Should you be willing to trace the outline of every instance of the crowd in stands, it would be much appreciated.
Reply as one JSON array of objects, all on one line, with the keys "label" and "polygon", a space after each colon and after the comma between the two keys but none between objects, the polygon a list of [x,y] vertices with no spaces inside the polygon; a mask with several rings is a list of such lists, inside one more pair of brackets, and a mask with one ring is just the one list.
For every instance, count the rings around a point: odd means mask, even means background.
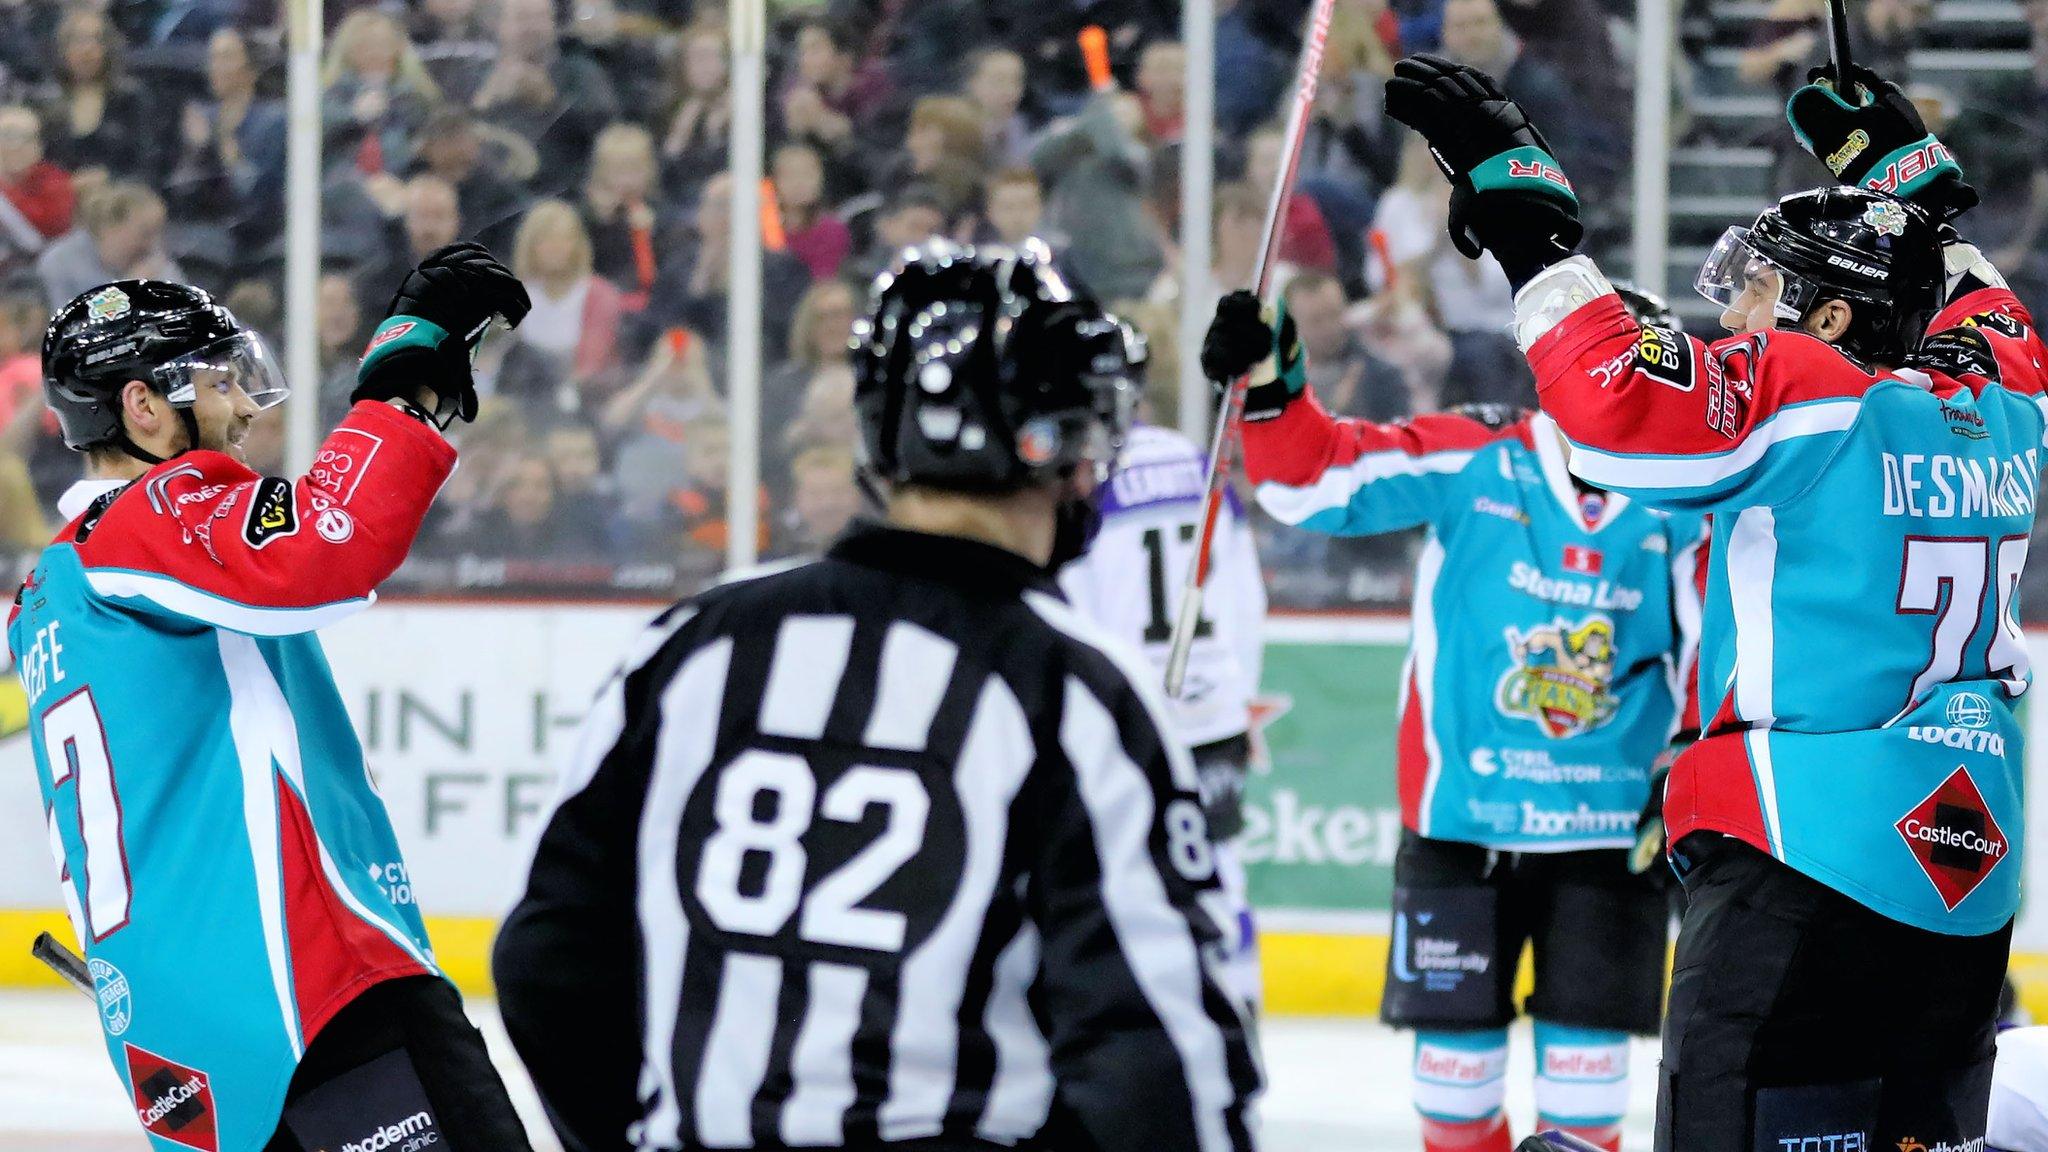
[{"label": "crowd in stands", "polygon": [[[415,258],[460,236],[490,243],[528,283],[535,308],[520,329],[485,343],[479,420],[456,430],[464,456],[402,578],[438,591],[514,587],[669,592],[713,575],[726,547],[728,237],[733,188],[726,166],[734,116],[724,6],[713,0],[329,0],[320,115],[323,204],[318,397],[323,421],[340,415],[364,337]],[[1204,304],[1252,280],[1306,0],[1217,0],[1217,182],[1211,268],[1183,267],[1179,194],[1186,66],[1178,4],[1163,0],[780,0],[770,5],[760,545],[767,556],[814,552],[860,509],[846,340],[870,281],[904,247],[936,236],[1009,243],[1040,237],[1078,278],[1152,335],[1154,419],[1175,413],[1174,332],[1185,292]],[[47,537],[57,495],[78,472],[38,400],[37,339],[48,311],[83,289],[119,276],[176,276],[211,289],[280,345],[286,149],[282,12],[268,0],[0,0],[0,537],[21,548]],[[1542,125],[1588,203],[1595,246],[1626,241],[1632,37],[1625,0],[1343,0],[1338,10],[1279,257],[1287,299],[1311,352],[1316,390],[1333,411],[1383,420],[1470,400],[1530,402],[1530,376],[1507,333],[1513,302],[1498,265],[1460,258],[1442,234],[1449,191],[1422,147],[1382,116],[1382,81],[1402,53],[1431,50],[1492,70]],[[1353,543],[1275,532],[1267,545],[1278,604],[1399,604],[1406,593],[1406,542]],[[1815,0],[1776,0],[1784,11],[1742,66],[1766,87],[1817,55]],[[2048,161],[2024,173],[2003,246],[2017,277],[2048,272]],[[2028,0],[2037,61],[2021,95],[2035,131],[2048,119],[2048,0]],[[1905,43],[1927,0],[1869,0],[1873,46]],[[1105,29],[1112,75],[1093,76],[1076,36],[1090,24]],[[282,427],[273,412],[253,442],[258,468],[281,468]]]}]

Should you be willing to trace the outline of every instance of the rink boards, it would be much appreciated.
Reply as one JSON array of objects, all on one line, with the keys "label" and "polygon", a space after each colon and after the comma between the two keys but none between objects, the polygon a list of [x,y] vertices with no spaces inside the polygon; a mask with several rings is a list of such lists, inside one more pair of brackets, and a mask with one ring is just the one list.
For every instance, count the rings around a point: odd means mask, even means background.
[{"label": "rink boards", "polygon": [[[488,986],[487,949],[497,917],[516,899],[531,838],[552,797],[554,774],[591,694],[652,610],[649,606],[388,602],[324,633],[328,654],[405,847],[410,875],[384,881],[409,887],[428,915],[437,956],[466,989]],[[1269,1005],[1274,1011],[1316,1014],[1370,1013],[1377,1008],[1384,963],[1392,860],[1400,828],[1393,769],[1396,692],[1408,625],[1404,619],[1345,616],[1279,616],[1270,621],[1264,677],[1267,761],[1250,783],[1244,848],[1255,902],[1261,910]],[[0,986],[49,986],[55,979],[28,956],[28,942],[43,928],[68,938],[42,827],[17,686],[12,699],[0,699],[0,960]],[[2015,945],[2037,1018],[2048,1017],[2048,903],[2035,900],[2023,909]],[[2048,755],[2047,709],[2029,715],[2030,766]],[[2037,666],[2048,666],[2048,632],[2030,634]],[[2028,820],[2031,843],[2048,844],[2037,805]],[[2028,858],[2032,875],[2048,874],[2048,851]]]}]

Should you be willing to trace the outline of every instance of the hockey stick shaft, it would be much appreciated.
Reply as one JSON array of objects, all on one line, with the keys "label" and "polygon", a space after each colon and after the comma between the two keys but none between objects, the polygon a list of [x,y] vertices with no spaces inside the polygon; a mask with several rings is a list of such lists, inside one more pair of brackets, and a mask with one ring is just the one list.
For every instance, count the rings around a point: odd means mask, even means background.
[{"label": "hockey stick shaft", "polygon": [[[1239,378],[1227,388],[1218,409],[1213,431],[1199,532],[1170,644],[1165,681],[1167,695],[1178,698],[1183,686],[1188,658],[1201,617],[1203,592],[1210,572],[1214,540],[1244,404],[1247,378]],[[1255,271],[1255,290],[1262,299],[1267,298],[1308,125],[1311,117],[1336,0],[1315,0],[1300,56],[1294,99],[1287,122],[1282,162],[1267,208],[1264,237]],[[1188,291],[1201,270],[1183,269]],[[1183,221],[1183,227],[1196,226],[1197,222]]]},{"label": "hockey stick shaft", "polygon": [[88,997],[97,1000],[94,984],[85,961],[47,932],[38,933],[31,947],[32,955],[48,966],[70,985]]},{"label": "hockey stick shaft", "polygon": [[1843,99],[1854,102],[1857,85],[1850,79],[1849,70],[1852,66],[1849,21],[1845,0],[1830,0],[1830,61],[1833,67],[1838,93]]}]

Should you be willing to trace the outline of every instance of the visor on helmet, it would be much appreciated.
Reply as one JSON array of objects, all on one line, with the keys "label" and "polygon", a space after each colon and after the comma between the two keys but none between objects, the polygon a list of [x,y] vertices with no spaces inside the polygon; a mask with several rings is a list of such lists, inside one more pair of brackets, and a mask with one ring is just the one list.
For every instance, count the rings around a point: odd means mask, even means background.
[{"label": "visor on helmet", "polygon": [[1817,286],[1777,264],[1758,251],[1750,242],[1750,228],[1730,227],[1713,248],[1696,277],[1695,288],[1705,298],[1726,310],[1749,315],[1755,305],[1768,302],[1776,319],[1794,323],[1801,321],[1820,294]]},{"label": "visor on helmet", "polygon": [[284,400],[290,391],[274,359],[258,334],[245,330],[174,358],[152,371],[154,385],[174,407],[189,407],[195,401],[198,388],[210,387],[225,395],[234,387],[240,387],[261,410],[271,408]]}]

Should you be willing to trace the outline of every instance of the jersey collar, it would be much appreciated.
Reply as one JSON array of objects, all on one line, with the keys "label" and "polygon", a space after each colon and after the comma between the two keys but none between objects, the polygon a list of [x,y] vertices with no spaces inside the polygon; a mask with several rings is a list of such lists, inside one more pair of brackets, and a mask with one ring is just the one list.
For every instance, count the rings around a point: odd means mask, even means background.
[{"label": "jersey collar", "polygon": [[1628,497],[1617,492],[1606,491],[1601,513],[1597,519],[1589,523],[1583,517],[1580,495],[1572,480],[1558,437],[1558,428],[1553,418],[1540,411],[1532,416],[1530,429],[1540,467],[1546,486],[1572,523],[1591,533],[1597,533],[1615,521],[1630,503]]},{"label": "jersey collar", "polygon": [[66,523],[76,519],[86,511],[93,501],[110,492],[120,489],[132,482],[128,480],[87,478],[76,481],[60,497],[57,504],[58,510]]},{"label": "jersey collar", "polygon": [[1027,588],[1062,596],[1053,575],[1022,556],[993,545],[969,539],[907,530],[863,518],[856,520],[828,551],[826,557],[867,567],[941,582],[1013,593]]}]

